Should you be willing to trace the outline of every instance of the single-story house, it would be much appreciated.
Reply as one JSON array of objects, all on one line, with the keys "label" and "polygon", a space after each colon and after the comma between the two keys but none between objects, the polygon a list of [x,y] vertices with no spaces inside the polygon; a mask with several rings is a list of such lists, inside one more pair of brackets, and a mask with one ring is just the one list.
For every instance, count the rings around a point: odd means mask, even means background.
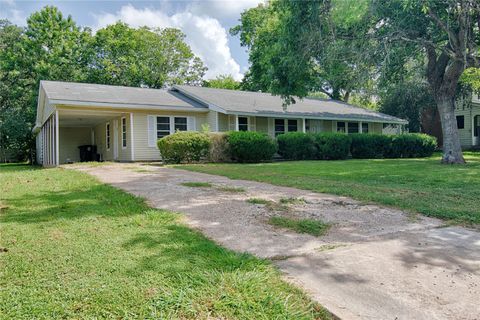
[{"label": "single-story house", "polygon": [[283,110],[282,98],[265,93],[240,91],[180,85],[174,86],[168,90],[52,81],[41,81],[39,92],[36,123],[34,131],[37,135],[37,161],[45,166],[54,166],[60,164],[80,161],[79,146],[94,145],[96,155],[100,160],[117,161],[153,161],[161,159],[156,143],[157,139],[181,130],[200,131],[207,127],[213,132],[219,132],[235,130],[247,130],[263,132],[273,137],[286,132],[296,131],[307,132],[330,132],[363,133],[368,132],[396,134],[402,132],[407,121],[388,115],[333,100],[317,99],[303,99]]},{"label": "single-story house", "polygon": [[457,126],[459,131],[460,141],[463,148],[468,149],[475,147],[480,147],[480,140],[479,136],[480,132],[480,94],[472,94],[472,98],[471,103],[457,103],[455,109],[455,113],[457,122]]}]

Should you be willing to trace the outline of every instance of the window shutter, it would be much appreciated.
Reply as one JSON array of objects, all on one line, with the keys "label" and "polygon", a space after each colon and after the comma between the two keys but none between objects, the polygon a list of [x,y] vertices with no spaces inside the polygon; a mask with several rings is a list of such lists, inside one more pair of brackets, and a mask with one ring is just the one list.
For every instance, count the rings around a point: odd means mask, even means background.
[{"label": "window shutter", "polygon": [[196,130],[195,121],[195,117],[187,117],[187,131],[194,131]]},{"label": "window shutter", "polygon": [[147,116],[148,126],[148,133],[147,131],[148,137],[148,146],[151,147],[155,147],[157,138],[156,140],[155,120],[155,116],[149,115]]}]

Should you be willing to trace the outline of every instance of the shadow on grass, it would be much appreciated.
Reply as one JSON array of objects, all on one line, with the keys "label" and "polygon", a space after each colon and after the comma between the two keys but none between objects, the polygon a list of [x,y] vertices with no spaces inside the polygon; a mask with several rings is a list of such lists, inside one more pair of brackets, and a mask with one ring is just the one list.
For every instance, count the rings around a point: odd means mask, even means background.
[{"label": "shadow on grass", "polygon": [[41,166],[25,164],[26,163],[0,163],[0,174],[5,173],[15,172],[26,171],[37,170],[42,168]]},{"label": "shadow on grass", "polygon": [[0,222],[34,223],[45,222],[63,219],[77,219],[90,216],[97,216],[114,217],[134,215],[143,212],[148,209],[143,199],[135,197],[109,186],[103,185],[95,185],[87,188],[56,192],[50,191],[37,193],[34,195],[25,195],[21,197],[13,198],[8,198],[8,203],[9,207],[0,217]]}]

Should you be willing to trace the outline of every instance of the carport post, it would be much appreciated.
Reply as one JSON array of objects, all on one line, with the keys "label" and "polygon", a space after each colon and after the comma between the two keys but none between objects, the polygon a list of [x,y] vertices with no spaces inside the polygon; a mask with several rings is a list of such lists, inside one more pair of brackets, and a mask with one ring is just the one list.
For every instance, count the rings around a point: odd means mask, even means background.
[{"label": "carport post", "polygon": [[58,166],[59,164],[59,119],[58,110],[56,110],[55,113],[55,165]]}]

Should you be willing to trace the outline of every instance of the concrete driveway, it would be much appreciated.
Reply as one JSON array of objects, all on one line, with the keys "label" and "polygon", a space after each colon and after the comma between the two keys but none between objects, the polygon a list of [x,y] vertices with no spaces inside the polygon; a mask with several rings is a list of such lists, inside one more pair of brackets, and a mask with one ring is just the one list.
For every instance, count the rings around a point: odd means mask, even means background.
[{"label": "concrete driveway", "polygon": [[[285,275],[286,279],[302,287],[316,300],[337,316],[344,319],[480,319],[480,233],[460,227],[444,227],[441,221],[405,213],[399,210],[373,205],[366,205],[348,198],[242,180],[232,180],[222,177],[144,164],[109,164],[95,167],[81,166],[68,166],[95,175],[99,180],[146,199],[151,206],[183,213],[188,224],[229,249],[253,254],[259,257],[271,259]],[[283,198],[300,198],[305,200],[292,206],[288,212],[290,216],[316,218],[333,224],[326,236],[316,237],[275,228],[266,223],[270,216],[283,214],[245,201],[253,197],[278,201]],[[210,182],[212,187],[186,187],[183,182]],[[234,193],[229,187],[245,189]]]}]

